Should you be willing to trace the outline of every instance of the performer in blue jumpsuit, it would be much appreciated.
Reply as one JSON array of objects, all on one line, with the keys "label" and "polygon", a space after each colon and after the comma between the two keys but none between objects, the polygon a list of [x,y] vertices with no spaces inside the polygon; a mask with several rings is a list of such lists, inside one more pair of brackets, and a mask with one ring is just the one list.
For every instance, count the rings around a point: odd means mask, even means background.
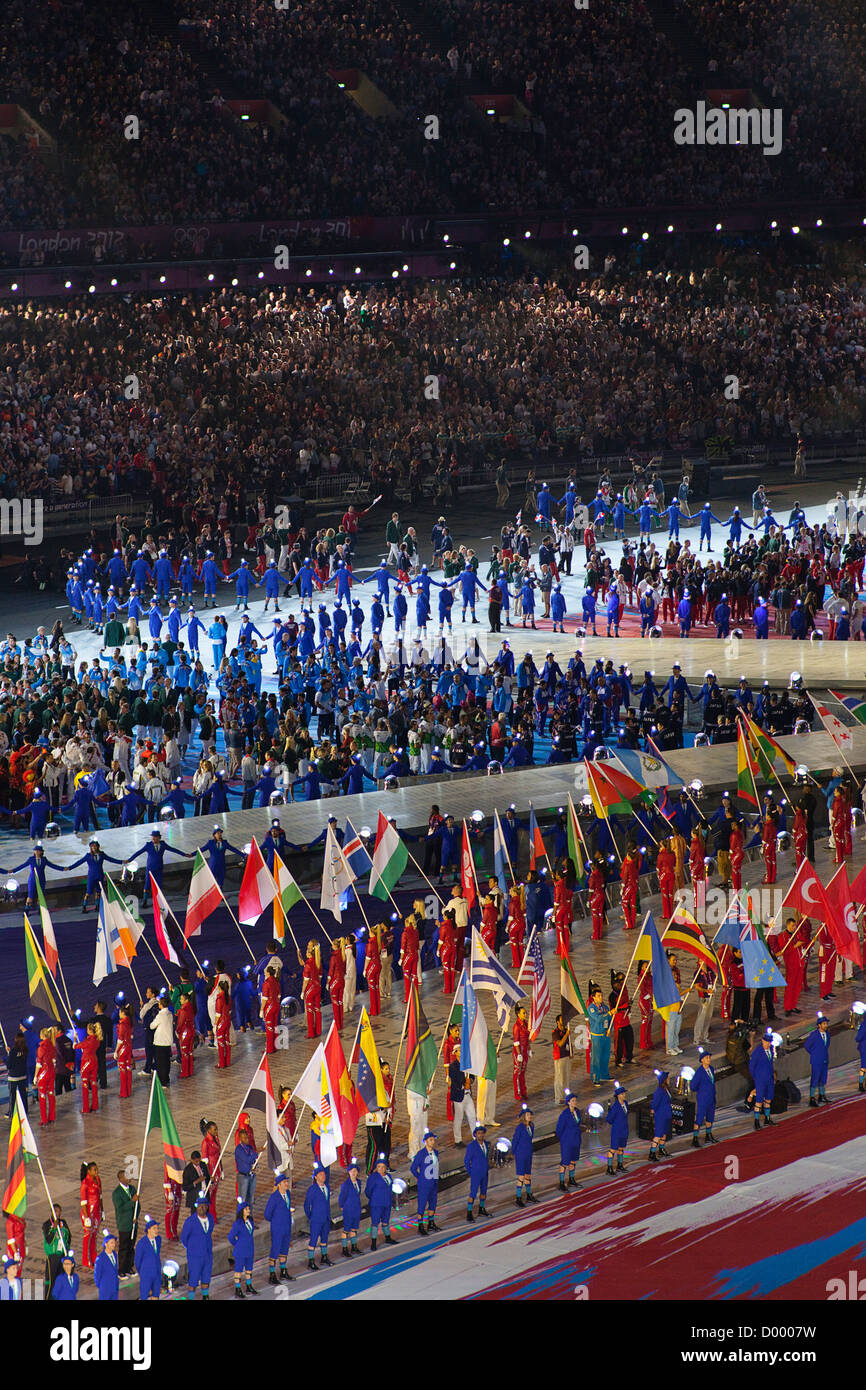
[{"label": "performer in blue jumpsuit", "polygon": [[672,1109],[670,1093],[667,1083],[668,1075],[666,1071],[656,1069],[657,1085],[652,1097],[651,1104],[653,1115],[653,1135],[648,1161],[659,1162],[659,1156],[670,1156],[664,1142],[672,1136]]},{"label": "performer in blue jumpsuit", "polygon": [[117,1257],[117,1237],[106,1230],[102,1250],[95,1260],[94,1269],[94,1281],[98,1290],[99,1301],[117,1301],[119,1294],[119,1277]]},{"label": "performer in blue jumpsuit", "polygon": [[427,1129],[424,1133],[423,1147],[414,1155],[410,1170],[417,1183],[417,1210],[419,1235],[429,1234],[440,1230],[435,1221],[435,1215],[438,1199],[439,1175],[439,1154],[436,1144],[437,1134]]},{"label": "performer in blue jumpsuit", "polygon": [[165,853],[171,853],[184,858],[194,858],[193,854],[188,854],[162,842],[161,831],[155,830],[151,832],[151,843],[147,844],[129,858],[128,862],[132,863],[139,858],[142,854],[146,855],[145,885],[141,896],[141,906],[145,904],[149,888],[151,874],[158,887],[162,888],[162,872]]},{"label": "performer in blue jumpsuit", "polygon": [[391,1235],[390,1220],[393,1197],[387,1159],[384,1153],[380,1153],[373,1172],[369,1176],[365,1185],[365,1194],[370,1204],[371,1227],[372,1231],[371,1249],[375,1250],[377,1246],[377,1236],[381,1228],[386,1245],[398,1244]]},{"label": "performer in blue jumpsuit", "polygon": [[268,610],[269,603],[274,600],[274,612],[279,612],[279,599],[280,579],[275,560],[271,560],[259,585],[264,583],[266,596],[264,611]]},{"label": "performer in blue jumpsuit", "polygon": [[464,1157],[464,1167],[470,1178],[470,1190],[467,1202],[466,1222],[474,1221],[474,1202],[477,1195],[479,1198],[479,1216],[490,1216],[486,1208],[486,1198],[489,1174],[489,1148],[485,1139],[486,1126],[477,1123],[473,1132],[473,1139],[467,1146]]},{"label": "performer in blue jumpsuit", "polygon": [[226,577],[228,582],[234,579],[236,583],[236,597],[235,612],[242,606],[245,613],[248,609],[248,601],[250,590],[254,582],[246,560],[242,559],[239,568]]},{"label": "performer in blue jumpsuit", "polygon": [[[614,1097],[608,1110],[606,1119],[610,1127],[610,1135],[607,1162],[607,1173],[611,1175],[625,1170],[624,1157],[624,1150],[628,1142],[629,1132],[627,1095],[624,1088],[617,1082],[614,1087]],[[616,1171],[613,1164],[614,1153],[616,1157]]]},{"label": "performer in blue jumpsuit", "polygon": [[754,1105],[754,1127],[757,1131],[761,1128],[761,1113],[763,1112],[764,1126],[775,1124],[770,1117],[772,1100],[774,1096],[775,1082],[772,1047],[772,1030],[768,1028],[750,1054],[749,1063],[749,1071],[753,1081],[755,1090]]},{"label": "performer in blue jumpsuit", "polygon": [[196,1289],[200,1284],[204,1301],[209,1300],[213,1258],[213,1233],[215,1222],[209,1211],[209,1198],[203,1190],[196,1203],[195,1209],[186,1220],[181,1232],[181,1241],[186,1251],[188,1267],[188,1281],[190,1296],[194,1298]]},{"label": "performer in blue jumpsuit", "polygon": [[531,1176],[533,1153],[532,1143],[534,1134],[533,1112],[525,1102],[521,1108],[521,1114],[512,1138],[512,1151],[515,1167],[516,1198],[514,1203],[521,1208],[528,1203],[537,1203],[538,1199],[531,1191]]},{"label": "performer in blue jumpsuit", "polygon": [[471,623],[477,623],[475,607],[478,588],[487,593],[487,588],[478,578],[471,566],[467,563],[463,571],[451,584],[452,588],[459,584],[462,597],[462,620],[465,621],[468,606],[471,612]]},{"label": "performer in blue jumpsuit", "polygon": [[699,554],[703,547],[704,540],[706,540],[708,549],[708,553],[712,553],[712,522],[714,521],[721,525],[722,523],[720,518],[716,517],[712,510],[710,502],[706,502],[703,507],[700,513],[700,531]]},{"label": "performer in blue jumpsuit", "polygon": [[[294,1281],[287,1269],[287,1259],[291,1241],[292,1223],[290,1187],[290,1177],[287,1172],[276,1170],[274,1175],[275,1181],[275,1189],[269,1197],[264,1210],[264,1218],[269,1222],[271,1233],[271,1241],[269,1255],[269,1284],[278,1284],[281,1280]],[[277,1273],[277,1262],[279,1258],[279,1273]]]},{"label": "performer in blue jumpsuit", "polygon": [[329,1266],[332,1264],[327,1253],[327,1245],[331,1222],[330,1217],[330,1194],[327,1182],[327,1171],[317,1161],[313,1166],[313,1180],[305,1196],[304,1211],[309,1223],[308,1260],[308,1269],[316,1270],[315,1255],[317,1247],[321,1246],[320,1264]]},{"label": "performer in blue jumpsuit", "polygon": [[715,1075],[710,1056],[703,1048],[699,1048],[699,1067],[690,1082],[690,1091],[694,1093],[696,1098],[696,1109],[692,1145],[696,1148],[700,1147],[699,1137],[701,1126],[705,1125],[705,1144],[714,1144],[718,1142],[712,1134],[712,1127],[715,1119],[716,1093]]},{"label": "performer in blue jumpsuit", "polygon": [[813,1108],[828,1103],[825,1091],[829,1067],[829,1019],[819,1011],[817,1015],[817,1024],[815,1030],[805,1039],[804,1046],[809,1056],[811,1065],[809,1106]]},{"label": "performer in blue jumpsuit", "polygon": [[14,874],[25,868],[29,869],[27,888],[27,907],[32,906],[37,898],[37,880],[44,892],[45,886],[45,873],[47,866],[59,871],[62,867],[47,859],[41,844],[37,843],[34,848],[34,853],[20,864],[8,870],[0,868],[0,873],[7,874]]},{"label": "performer in blue jumpsuit", "polygon": [[567,1186],[580,1187],[575,1176],[575,1167],[580,1157],[581,1145],[581,1113],[578,1107],[578,1098],[569,1090],[565,1090],[565,1104],[557,1120],[555,1135],[560,1145],[559,1188],[564,1191]]},{"label": "performer in blue jumpsuit", "polygon": [[347,1175],[340,1189],[338,1201],[343,1217],[342,1251],[343,1256],[348,1258],[359,1251],[357,1240],[361,1217],[362,1190],[359,1177],[360,1169],[357,1159],[352,1157],[347,1166]]},{"label": "performer in blue jumpsuit", "polygon": [[[238,1200],[236,1218],[227,1235],[228,1241],[234,1252],[234,1294],[236,1298],[242,1299],[248,1294],[259,1296],[252,1283],[252,1271],[255,1260],[254,1237],[254,1229],[249,1201],[245,1197]],[[245,1288],[240,1282],[245,1279]]]},{"label": "performer in blue jumpsuit", "polygon": [[226,856],[229,851],[243,858],[243,851],[238,849],[225,839],[220,826],[214,825],[212,832],[212,837],[203,848],[203,852],[208,855],[210,870],[221,889],[224,885],[226,872]]},{"label": "performer in blue jumpsuit", "polygon": [[140,1301],[159,1300],[162,1280],[161,1247],[161,1239],[158,1220],[150,1216],[145,1216],[145,1232],[138,1240],[135,1249],[134,1264],[140,1280]]},{"label": "performer in blue jumpsuit", "polygon": [[106,860],[119,865],[122,861],[100,850],[99,840],[90,840],[89,853],[69,866],[72,870],[83,865],[87,865],[87,871],[85,893],[82,905],[82,913],[86,913],[88,909],[88,903],[91,897],[97,902],[100,888],[104,881],[105,875],[103,865]]}]

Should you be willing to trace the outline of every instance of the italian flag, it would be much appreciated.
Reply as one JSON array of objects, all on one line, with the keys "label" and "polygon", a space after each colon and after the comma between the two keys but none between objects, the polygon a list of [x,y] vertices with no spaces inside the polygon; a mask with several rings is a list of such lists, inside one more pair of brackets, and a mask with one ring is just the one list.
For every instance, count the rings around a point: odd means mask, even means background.
[{"label": "italian flag", "polygon": [[281,943],[285,941],[285,925],[289,910],[300,901],[303,895],[291,873],[282,861],[279,854],[274,852],[274,879],[277,891],[273,899],[273,912],[274,938]]},{"label": "italian flag", "polygon": [[253,837],[242,880],[239,897],[239,918],[243,924],[254,925],[264,911],[275,898],[277,890],[274,879],[265,862],[257,842]]},{"label": "italian flag", "polygon": [[377,831],[369,887],[369,893],[383,901],[387,901],[406,868],[408,861],[408,851],[395,829],[380,810],[378,816]]},{"label": "italian flag", "polygon": [[199,935],[203,921],[223,903],[223,895],[211,871],[200,850],[196,850],[187,903],[184,934],[186,940],[195,935]]}]

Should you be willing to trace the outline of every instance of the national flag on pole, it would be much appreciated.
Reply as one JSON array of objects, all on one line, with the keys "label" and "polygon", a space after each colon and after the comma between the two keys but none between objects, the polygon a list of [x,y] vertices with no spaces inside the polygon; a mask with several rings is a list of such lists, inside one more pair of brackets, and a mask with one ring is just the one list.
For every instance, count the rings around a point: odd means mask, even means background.
[{"label": "national flag on pole", "polygon": [[412,986],[408,1013],[405,1060],[404,1088],[424,1097],[435,1074],[437,1062],[437,1049],[421,1005],[417,983]]},{"label": "national flag on pole", "polygon": [[512,978],[506,969],[489,949],[477,929],[473,926],[471,934],[471,945],[469,979],[473,990],[488,989],[493,993],[498,1025],[502,1028],[506,1027],[510,1009],[526,996],[525,991]]},{"label": "national flag on pole", "polygon": [[727,988],[727,980],[723,966],[712,945],[708,942],[697,921],[684,907],[678,907],[665,933],[664,944],[666,949],[684,951],[692,955],[704,966],[712,970],[719,978],[722,989]]},{"label": "national flag on pole", "polygon": [[551,1005],[550,991],[547,982],[539,935],[537,928],[533,929],[518,978],[518,984],[531,984],[532,988],[529,1029],[531,1039],[536,1038],[542,1022]]},{"label": "national flag on pole", "polygon": [[116,924],[107,904],[104,885],[100,891],[100,902],[98,912],[95,959],[92,979],[94,986],[98,986],[107,976],[117,971],[117,956],[122,949]]},{"label": "national flag on pole", "polygon": [[530,802],[529,815],[529,839],[530,869],[535,870],[537,866],[537,860],[546,858],[546,849],[533,807]]},{"label": "national flag on pole", "polygon": [[650,738],[648,738],[649,752],[636,749],[615,749],[614,758],[635,781],[642,783],[647,789],[659,789],[684,785],[684,781],[663,758]]},{"label": "national flag on pole", "polygon": [[293,1089],[293,1099],[297,1102],[305,1102],[315,1114],[320,1114],[321,1092],[321,1075],[324,1064],[324,1050],[321,1042],[316,1048],[299,1080]]},{"label": "national flag on pole", "polygon": [[507,880],[506,876],[508,861],[504,837],[500,822],[498,810],[494,810],[494,868],[499,888],[503,894],[507,896]]},{"label": "national flag on pole", "polygon": [[37,897],[40,914],[43,943],[43,952],[46,964],[52,976],[56,981],[59,958],[59,953],[52,921],[38,874],[35,877]]},{"label": "national flag on pole", "polygon": [[850,749],[853,745],[853,731],[846,725],[824,704],[816,700],[810,695],[812,703],[826,732],[830,735],[836,745],[840,749]]},{"label": "national flag on pole", "polygon": [[738,894],[735,893],[729,906],[724,919],[713,939],[713,946],[719,950],[725,946],[735,949],[739,949],[740,937],[744,925],[748,922],[748,918],[742,907]]},{"label": "national flag on pole", "polygon": [[593,765],[593,770],[619,794],[623,803],[630,805],[637,799],[645,805],[653,805],[655,798],[653,792],[640,781],[636,779],[610,759]]},{"label": "national flag on pole", "polygon": [[273,900],[273,917],[274,939],[281,943],[286,939],[286,923],[289,911],[303,898],[302,891],[277,852],[274,852],[274,871],[273,880],[276,890]]},{"label": "national flag on pole", "polygon": [[[833,886],[834,897],[832,902],[829,896],[829,887],[825,888],[814,867],[808,859],[804,859],[798,869],[790,886],[786,892],[776,916],[777,923],[782,921],[782,910],[789,903],[805,917],[826,923],[840,953],[844,955],[843,946],[848,946],[849,929],[846,910],[842,902],[847,886],[847,874],[844,885],[841,880]],[[856,947],[859,955],[859,933]]]},{"label": "national flag on pole", "polygon": [[336,1162],[339,1148],[343,1142],[339,1119],[332,1097],[327,1069],[323,1052],[320,1070],[320,1098],[318,1110],[320,1125],[320,1159],[323,1166],[328,1167]]},{"label": "national flag on pole", "polygon": [[746,988],[753,989],[784,987],[786,982],[770,954],[756,924],[750,920],[741,929],[740,944]]},{"label": "national flag on pole", "polygon": [[25,1112],[20,1094],[16,1094],[16,1103],[11,1123],[7,1157],[6,1182],[2,1202],[2,1210],[10,1216],[23,1216],[27,1207],[26,1194],[25,1163],[27,1154],[37,1155],[37,1150],[35,1140]]},{"label": "national flag on pole", "polygon": [[186,945],[183,934],[159,886],[150,874],[151,897],[154,921],[154,928],[158,944],[165,959],[176,965],[182,965],[181,957]]},{"label": "national flag on pole", "polygon": [[737,733],[737,793],[739,798],[756,807],[759,805],[755,776],[757,765],[753,752],[746,738],[744,729],[742,724],[738,724]]},{"label": "national flag on pole", "polygon": [[163,1145],[165,1169],[168,1177],[180,1184],[182,1182],[185,1159],[179,1136],[169,1104],[159,1078],[153,1076],[151,1102],[149,1107],[146,1133],[158,1128],[161,1132]]},{"label": "national flag on pole", "polygon": [[343,854],[356,880],[368,872],[372,866],[372,861],[363,841],[347,818],[343,847]]},{"label": "national flag on pole", "polygon": [[866,701],[862,700],[856,696],[847,696],[838,692],[833,690],[829,690],[829,694],[839,703],[845,707],[858,723],[866,725]]},{"label": "national flag on pole", "polygon": [[195,856],[187,903],[184,933],[186,939],[200,934],[202,923],[223,904],[224,900],[222,892],[199,848]]},{"label": "national flag on pole", "polygon": [[267,866],[255,837],[253,836],[244,871],[239,896],[239,921],[246,925],[254,925],[265,910],[275,898],[277,890],[274,878]]},{"label": "national flag on pole", "polygon": [[464,969],[462,982],[461,1003],[462,1014],[461,1018],[460,1065],[462,1070],[477,1077],[484,1076],[488,1066],[488,1049],[489,1031],[475,991],[471,986],[468,973]]},{"label": "national flag on pole", "polygon": [[653,918],[652,913],[648,912],[642,926],[634,957],[635,962],[650,960],[653,985],[653,1006],[666,1021],[680,1001],[680,994]]},{"label": "national flag on pole", "polygon": [[341,899],[355,881],[356,876],[346,860],[334,830],[334,825],[329,822],[326,833],[320,900],[320,909],[330,911],[337,921],[341,921]]},{"label": "national flag on pole", "polygon": [[357,1066],[356,1101],[363,1105],[365,1111],[372,1112],[385,1109],[390,1103],[382,1072],[372,1027],[366,1008],[362,1005],[357,1046],[358,1057]]},{"label": "national flag on pole", "polygon": [[25,913],[24,918],[25,956],[30,1000],[34,1006],[43,1010],[59,1022],[60,1016],[52,988],[49,984],[44,958],[39,949],[30,923]]},{"label": "national flag on pole", "polygon": [[398,882],[408,863],[408,851],[396,829],[380,811],[378,815],[377,831],[369,884],[369,893],[383,901],[387,901]]},{"label": "national flag on pole", "polygon": [[110,915],[116,930],[119,947],[115,947],[115,960],[117,965],[128,966],[130,961],[136,956],[138,940],[144,928],[142,922],[134,917],[125,899],[109,875],[105,874],[103,887],[106,901],[106,910]]},{"label": "national flag on pole", "polygon": [[570,959],[567,956],[561,959],[560,984],[560,1011],[566,1026],[575,1018],[587,1016],[586,1005],[574,974]]},{"label": "national flag on pole", "polygon": [[574,868],[575,873],[578,883],[583,879],[585,871],[585,864],[582,849],[583,843],[576,810],[569,792],[567,816],[567,842],[568,856]]},{"label": "national flag on pole", "polygon": [[465,819],[464,818],[461,845],[461,887],[470,912],[475,906],[477,899],[475,884],[474,867],[471,848]]},{"label": "national flag on pole", "polygon": [[763,776],[768,779],[772,775],[777,760],[781,761],[789,775],[793,775],[796,765],[795,761],[781,746],[774,737],[759,726],[748,715],[740,715],[744,721],[748,736]]},{"label": "national flag on pole", "polygon": [[842,862],[824,892],[831,910],[825,923],[837,949],[838,954],[859,967],[863,965],[859,930],[857,923],[855,902],[852,887],[849,881],[845,862]]},{"label": "national flag on pole", "polygon": [[343,1138],[341,1142],[351,1146],[356,1134],[358,1125],[358,1110],[354,1095],[354,1088],[336,1025],[332,1021],[324,1046],[324,1056],[329,1082],[329,1093],[336,1109]]},{"label": "national flag on pole", "polygon": [[605,821],[611,813],[632,817],[632,808],[630,803],[613,784],[600,774],[600,764],[585,763],[589,792],[596,815]]},{"label": "national flag on pole", "polygon": [[273,1171],[281,1168],[284,1163],[284,1154],[280,1142],[278,1115],[267,1056],[263,1056],[246,1098],[246,1108],[263,1116],[267,1141],[267,1166]]}]

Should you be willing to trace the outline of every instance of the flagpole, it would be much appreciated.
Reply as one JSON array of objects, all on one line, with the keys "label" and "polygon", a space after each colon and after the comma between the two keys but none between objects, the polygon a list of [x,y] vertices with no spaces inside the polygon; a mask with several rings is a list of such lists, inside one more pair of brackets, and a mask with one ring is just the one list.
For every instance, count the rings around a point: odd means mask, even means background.
[{"label": "flagpole", "polygon": [[[744,737],[748,742],[751,749],[752,755],[758,764],[759,770],[762,770],[760,766],[760,759],[754,745],[749,728],[750,723],[755,722],[749,720],[742,712],[738,711],[738,717],[741,721],[741,725]],[[764,756],[767,762],[772,776],[778,786],[784,800],[788,800],[788,794],[780,780],[775,768],[775,761],[771,762],[765,753]],[[758,795],[756,786],[754,783],[754,775],[752,778],[755,789],[756,800]],[[847,759],[844,758],[844,754],[842,754],[843,760],[847,763]],[[849,768],[854,776],[853,770]],[[760,803],[759,805],[759,816],[760,814]]]},{"label": "flagpole", "polygon": [[[465,962],[464,962],[454,995],[451,1001],[451,1005],[440,1045],[437,1054],[437,1068],[444,1049],[444,1043],[447,1037],[456,1004],[458,994],[460,990],[465,970]],[[430,1084],[432,1087],[432,1078]]]},{"label": "flagpole", "polygon": [[[546,847],[544,849],[544,856],[548,866],[549,871],[552,873],[553,869]],[[530,800],[528,804],[531,812],[533,810],[533,804]],[[571,801],[570,792],[569,794],[569,802]],[[536,825],[538,824],[536,818]]]},{"label": "flagpole", "polygon": [[[462,822],[466,846],[470,860],[477,903],[480,909],[481,898],[474,858],[470,842],[465,816]],[[462,844],[461,846],[461,860],[462,858]]]},{"label": "flagpole", "polygon": [[[533,940],[538,931],[538,927],[534,925],[529,937],[521,964],[517,974],[516,983],[519,984],[522,973],[526,963]],[[498,1057],[503,1039],[507,1028],[507,1022],[502,1027],[496,1049],[497,1058]],[[511,1006],[509,1006],[509,1015],[511,1010]]]},{"label": "flagpole", "polygon": [[[857,784],[857,776],[841,746],[837,740],[837,737],[831,733],[830,736],[834,743],[839,753],[854,781],[856,788]],[[823,719],[818,709],[815,701],[811,695],[809,695],[810,700],[824,728],[825,732],[829,733],[824,724]],[[810,775],[810,779],[814,782],[816,786],[820,786],[816,779]]]},{"label": "flagpole", "polygon": [[[73,1030],[77,1027],[72,1014],[71,1007],[63,997],[59,990],[56,990],[57,996],[61,1005],[65,1011]],[[31,928],[31,936],[37,953],[46,971],[50,974],[46,960],[34,933]],[[4,1046],[8,1049],[8,1044],[3,1033]]]},{"label": "flagpole", "polygon": [[189,950],[197,969],[204,975],[205,973],[191,945],[191,939],[184,938],[185,945]]},{"label": "flagpole", "polygon": [[513,886],[516,886],[518,881],[515,875],[508,850],[506,841],[499,816],[498,810],[494,807],[494,816],[499,828],[499,837],[508,865],[512,880]]},{"label": "flagpole", "polygon": [[595,799],[601,808],[603,818],[607,826],[610,837],[614,847],[617,858],[621,868],[623,860],[616,841],[614,832],[611,826],[608,814],[607,809],[598,793],[593,780],[594,774],[590,767],[589,763],[584,758],[584,763],[587,770],[588,781],[590,786],[591,791],[595,790]]},{"label": "flagpole", "polygon": [[138,940],[144,940],[146,946],[154,960],[168,987],[171,988],[171,982],[165,972],[162,965],[153,949],[150,945],[143,930]]},{"label": "flagpole", "polygon": [[[234,1132],[241,1115],[244,1111],[255,1078],[262,1064],[260,1060],[252,1081],[250,1081],[234,1121],[227,1132],[231,1136]],[[214,1173],[221,1167],[223,1158],[229,1145],[228,1138],[223,1145],[214,1169],[210,1174],[205,1193],[209,1191],[214,1179]],[[266,1051],[262,1058],[268,1057]]]},{"label": "flagpole", "polygon": [[583,847],[584,855],[584,868],[585,872],[592,858],[580,824],[580,819],[572,799],[571,793],[569,790],[568,799],[569,815],[574,825],[579,838]]},{"label": "flagpole", "polygon": [[141,1180],[143,1176],[145,1153],[152,1115],[153,1097],[157,1078],[155,1070],[152,1077],[141,1158],[136,1185],[136,1196],[133,1213],[133,1230],[137,1221],[140,1204],[140,1190]]},{"label": "flagpole", "polygon": [[220,893],[224,904],[226,907],[254,963],[256,962],[256,958],[238,920],[229,904],[225,895],[220,888]]},{"label": "flagpole", "polygon": [[8,1053],[9,1049],[8,1041],[6,1037],[5,1032],[2,1026],[2,1022],[0,1022],[0,1041],[1,1039],[5,1051]]},{"label": "flagpole", "polygon": [[[45,1191],[49,1202],[50,1222],[54,1222],[54,1203],[44,1170],[39,1152],[34,1137],[34,1145],[32,1155],[36,1160]],[[20,1123],[23,1117],[29,1123],[28,1117],[23,1112],[23,1104],[20,1094],[16,1098],[16,1105]],[[67,1254],[67,1245],[62,1232],[62,1227],[57,1227],[63,1253]],[[25,1158],[27,1153],[31,1151],[25,1149]]]},{"label": "flagpole", "polygon": [[430,888],[443,906],[445,906],[445,901],[438,892],[438,891],[424,872],[420,865],[407,846],[407,855]]},{"label": "flagpole", "polygon": [[606,1036],[609,1036],[613,1025],[613,1019],[620,1005],[626,987],[626,983],[635,959],[637,950],[644,937],[646,924],[652,914],[648,911],[641,926],[630,961],[624,976],[621,988],[614,1007],[611,1013],[611,1023],[606,1031]]}]

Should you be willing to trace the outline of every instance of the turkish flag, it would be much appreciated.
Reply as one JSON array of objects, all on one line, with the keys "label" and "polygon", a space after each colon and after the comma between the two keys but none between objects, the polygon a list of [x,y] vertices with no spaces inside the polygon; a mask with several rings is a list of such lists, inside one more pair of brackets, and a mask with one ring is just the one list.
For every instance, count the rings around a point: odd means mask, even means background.
[{"label": "turkish flag", "polygon": [[466,823],[464,819],[461,858],[461,886],[463,894],[467,902],[469,911],[474,907],[477,899],[475,883],[473,860]]},{"label": "turkish flag", "polygon": [[843,861],[824,892],[830,909],[827,921],[827,926],[840,956],[851,961],[858,966],[862,966],[862,952],[851,885],[849,884],[846,867]]},{"label": "turkish flag", "polygon": [[825,890],[812,864],[808,859],[804,859],[797,871],[793,881],[783,899],[776,921],[780,921],[782,908],[789,904],[805,916],[824,921],[828,910]]}]

